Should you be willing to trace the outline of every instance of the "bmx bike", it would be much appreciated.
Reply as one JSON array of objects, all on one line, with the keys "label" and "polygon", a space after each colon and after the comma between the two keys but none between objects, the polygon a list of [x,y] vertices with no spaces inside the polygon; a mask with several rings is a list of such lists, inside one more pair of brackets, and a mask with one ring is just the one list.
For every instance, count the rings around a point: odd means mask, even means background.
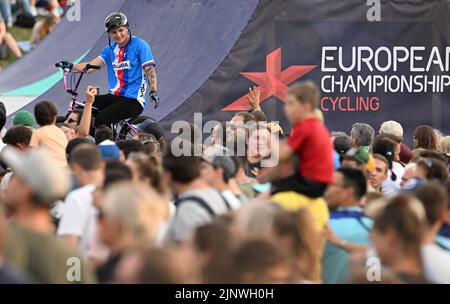
[{"label": "bmx bike", "polygon": [[[100,69],[100,66],[87,64],[82,71],[78,72],[69,71],[68,69],[63,69],[60,63],[56,63],[55,66],[63,70],[64,90],[71,96],[70,99],[67,111],[66,118],[75,110],[84,108],[84,103],[78,101],[78,89],[84,75],[91,69]],[[110,126],[112,130],[115,141],[130,139],[134,137],[138,134],[138,130],[136,126],[148,119],[153,120],[152,118],[144,115],[138,115],[134,117],[127,118],[111,124]],[[100,110],[94,107],[92,109],[93,113],[98,112]]]}]

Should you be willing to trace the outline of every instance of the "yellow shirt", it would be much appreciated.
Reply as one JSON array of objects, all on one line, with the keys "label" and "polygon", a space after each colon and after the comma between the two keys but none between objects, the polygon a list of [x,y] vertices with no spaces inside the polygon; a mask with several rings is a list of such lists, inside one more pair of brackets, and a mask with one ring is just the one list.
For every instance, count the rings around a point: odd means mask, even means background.
[{"label": "yellow shirt", "polygon": [[293,212],[298,210],[304,207],[308,208],[314,220],[316,227],[321,232],[329,220],[329,212],[327,204],[323,198],[312,199],[306,196],[293,191],[289,191],[287,192],[282,192],[274,194],[271,198],[271,201],[281,206],[284,210]]},{"label": "yellow shirt", "polygon": [[66,152],[66,148],[68,141],[63,131],[56,126],[57,125],[52,124],[34,130],[32,136],[30,143],[30,147],[34,147],[36,148],[40,147],[44,149],[48,152],[50,157],[55,161],[57,165],[63,168],[67,167]]}]

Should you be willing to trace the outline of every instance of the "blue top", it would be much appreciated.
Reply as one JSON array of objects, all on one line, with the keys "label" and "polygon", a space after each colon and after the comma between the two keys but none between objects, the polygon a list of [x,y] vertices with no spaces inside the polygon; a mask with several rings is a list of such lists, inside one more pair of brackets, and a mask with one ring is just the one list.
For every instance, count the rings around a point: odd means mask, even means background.
[{"label": "blue top", "polygon": [[438,245],[442,248],[446,250],[450,251],[450,225],[446,224],[443,224],[438,233],[435,240]]},{"label": "blue top", "polygon": [[[362,213],[362,209],[358,207],[353,207],[349,208],[340,208],[336,211],[331,211],[329,224],[334,233],[342,240],[350,243],[361,244],[370,244],[370,230],[373,224],[373,221]],[[328,284],[343,283],[350,278],[350,257],[347,252],[327,242],[325,246],[324,253],[322,259],[322,282]]]},{"label": "blue top", "polygon": [[146,92],[148,84],[146,75],[142,68],[148,65],[156,65],[149,44],[145,41],[132,35],[132,37],[128,44],[122,48],[115,42],[105,47],[99,56],[104,62],[108,70],[108,80],[110,93],[119,96],[135,99],[144,107],[146,102]]}]

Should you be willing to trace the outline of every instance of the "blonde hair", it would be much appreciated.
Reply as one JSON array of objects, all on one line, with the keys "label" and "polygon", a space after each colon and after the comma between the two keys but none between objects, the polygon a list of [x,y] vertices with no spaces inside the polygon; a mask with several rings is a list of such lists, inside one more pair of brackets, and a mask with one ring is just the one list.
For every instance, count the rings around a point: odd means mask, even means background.
[{"label": "blonde hair", "polygon": [[127,231],[130,235],[137,246],[149,247],[153,245],[157,236],[161,224],[167,219],[169,212],[169,206],[167,201],[163,199],[160,195],[153,190],[144,186],[133,184],[129,182],[123,182],[117,184],[106,191],[105,197],[105,201],[102,207],[104,217],[122,223]]},{"label": "blonde hair", "polygon": [[442,138],[440,142],[440,151],[446,153],[450,153],[450,136],[446,136]]}]

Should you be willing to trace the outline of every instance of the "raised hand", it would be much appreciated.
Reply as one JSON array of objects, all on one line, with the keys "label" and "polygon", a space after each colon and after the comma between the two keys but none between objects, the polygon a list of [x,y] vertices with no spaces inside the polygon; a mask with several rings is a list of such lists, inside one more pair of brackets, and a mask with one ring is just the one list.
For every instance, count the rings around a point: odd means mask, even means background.
[{"label": "raised hand", "polygon": [[249,92],[246,97],[251,107],[256,109],[260,109],[260,87],[254,86],[253,88],[251,87],[249,88]]},{"label": "raised hand", "polygon": [[86,104],[88,104],[92,105],[94,103],[95,97],[97,93],[97,88],[93,86],[89,85],[86,90]]}]

